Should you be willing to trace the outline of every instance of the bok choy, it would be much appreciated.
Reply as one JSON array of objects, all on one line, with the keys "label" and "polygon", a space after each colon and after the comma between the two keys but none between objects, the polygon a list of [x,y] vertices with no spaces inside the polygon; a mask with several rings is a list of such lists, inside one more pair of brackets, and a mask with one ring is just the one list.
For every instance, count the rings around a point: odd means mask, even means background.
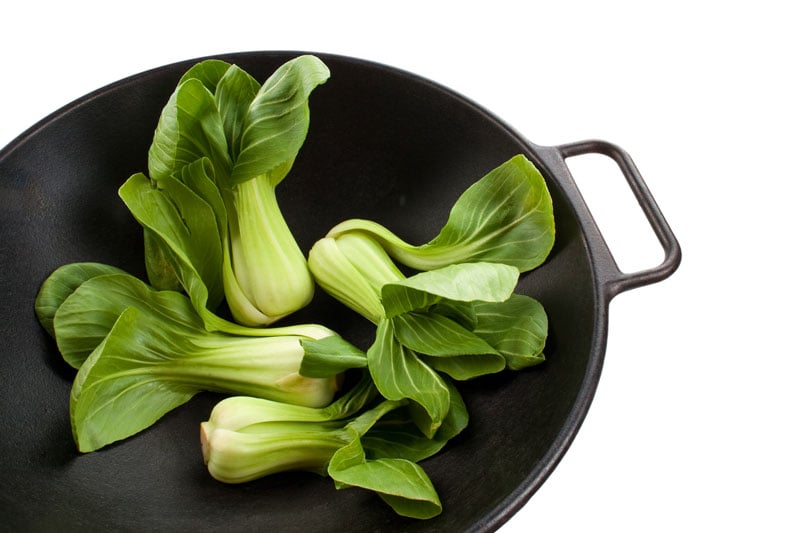
[{"label": "bok choy", "polygon": [[523,155],[516,155],[491,171],[464,191],[452,208],[448,220],[436,237],[427,243],[415,246],[406,242],[388,229],[374,221],[359,219],[346,220],[330,230],[326,236],[335,238],[345,233],[358,232],[370,235],[398,262],[418,270],[429,270],[461,262],[495,262],[514,266],[522,272],[532,270],[544,262],[553,246],[555,237],[552,200],[543,177],[537,167]]},{"label": "bok choy", "polygon": [[329,476],[338,489],[357,487],[375,492],[400,515],[423,519],[438,515],[443,509],[431,480],[417,463],[436,453],[467,426],[468,417],[465,406],[458,392],[452,386],[452,404],[442,429],[431,439],[422,435],[411,421],[406,402],[384,400],[377,394],[370,378],[366,374],[356,385],[329,406],[322,408],[287,405],[268,400],[240,396],[225,398],[214,407],[208,420],[201,424],[202,455],[213,478],[229,483],[246,482],[275,472],[303,470]]},{"label": "bok choy", "polygon": [[339,386],[339,377],[311,378],[300,375],[299,371],[304,352],[300,340],[334,335],[331,331],[316,325],[289,327],[282,329],[253,329],[251,336],[208,331],[187,296],[173,291],[157,291],[140,280],[115,268],[92,264],[69,264],[55,271],[40,290],[36,309],[43,324],[48,324],[66,361],[78,369],[71,391],[70,412],[73,434],[80,451],[89,452],[132,435],[152,425],[166,413],[184,403],[197,393],[204,390],[266,398],[290,404],[318,407],[329,404]]},{"label": "bok choy", "polygon": [[[241,483],[284,470],[306,470],[330,477],[337,489],[359,488],[377,493],[399,515],[423,519],[441,514],[442,506],[432,482],[419,463],[437,453],[468,425],[468,412],[456,383],[509,369],[520,370],[543,362],[548,318],[539,301],[515,291],[521,275],[543,264],[555,239],[552,201],[540,171],[522,155],[512,157],[469,187],[453,205],[445,225],[430,242],[415,246],[376,221],[349,219],[335,226],[304,255],[280,211],[277,189],[293,168],[310,127],[309,95],[330,76],[327,68],[317,57],[304,55],[280,65],[262,85],[236,65],[213,59],[198,62],[183,75],[163,109],[148,154],[147,172],[134,173],[119,189],[119,196],[143,230],[147,283],[114,266],[88,262],[67,264],[54,271],[41,286],[34,309],[42,326],[55,340],[63,359],[76,370],[69,401],[72,432],[79,451],[90,452],[139,433],[202,390],[227,394],[200,425],[202,457],[211,476],[225,483]],[[375,339],[363,350],[321,324],[301,324],[276,327],[274,323],[310,303],[316,285],[374,324]]]},{"label": "bok choy", "polygon": [[[392,260],[374,240],[363,234],[350,233],[335,239],[328,237],[316,242],[309,255],[309,265],[322,289],[376,324],[376,339],[363,358],[354,357],[352,350],[343,349],[340,342],[305,340],[306,358],[303,362],[307,375],[327,375],[319,367],[342,371],[337,362],[354,367],[367,367],[381,395],[390,400],[410,399],[422,409],[416,419],[421,431],[428,436],[434,435],[448,413],[450,392],[440,372],[460,381],[501,371],[506,368],[519,369],[540,363],[547,330],[547,319],[543,307],[532,298],[514,293],[519,274],[517,268],[499,263],[461,263],[405,277],[392,267]],[[373,276],[375,272],[393,272],[397,275],[392,279]],[[342,358],[341,352],[351,356]]]},{"label": "bok choy", "polygon": [[[309,268],[322,289],[375,324],[377,337],[363,359],[345,358],[349,365],[367,367],[381,395],[390,400],[410,399],[418,408],[415,420],[423,433],[432,437],[447,414],[449,393],[440,373],[461,381],[508,369],[520,369],[542,362],[547,330],[547,316],[541,304],[532,298],[514,293],[521,268],[533,268],[543,261],[553,244],[552,203],[541,176],[529,160],[517,155],[471,186],[452,207],[450,219],[437,237],[425,246],[415,247],[402,242],[387,230],[369,221],[349,221],[339,225],[313,246],[309,254]],[[335,367],[337,347],[323,341],[323,347],[304,340],[307,352],[306,369],[312,369],[327,359]],[[409,266],[431,268],[406,278],[388,254],[393,253]]]},{"label": "bok choy", "polygon": [[315,285],[306,265],[306,261],[280,210],[275,188],[287,177],[305,140],[310,121],[308,100],[313,89],[328,80],[329,70],[316,56],[304,55],[282,64],[262,85],[236,65],[213,59],[198,63],[184,74],[161,114],[149,152],[149,176],[137,172],[120,188],[120,196],[144,229],[146,262],[149,280],[158,289],[186,290],[209,329],[224,329],[226,324],[218,322],[213,313],[224,298],[236,322],[249,326],[268,325],[310,303]]}]

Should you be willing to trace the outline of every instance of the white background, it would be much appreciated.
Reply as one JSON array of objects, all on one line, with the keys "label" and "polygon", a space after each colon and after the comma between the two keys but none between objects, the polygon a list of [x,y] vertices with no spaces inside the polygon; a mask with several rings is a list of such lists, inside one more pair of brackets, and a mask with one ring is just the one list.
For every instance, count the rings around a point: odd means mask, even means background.
[{"label": "white background", "polygon": [[[298,50],[343,54],[390,64],[441,82],[486,107],[537,144],[550,145],[596,137],[613,142],[630,152],[682,244],[685,259],[677,273],[667,281],[620,295],[612,301],[606,362],[599,389],[583,429],[554,474],[502,531],[508,533],[531,531],[799,531],[797,511],[800,440],[798,436],[798,274],[793,252],[798,243],[797,151],[800,103],[798,18],[785,2],[570,2],[487,2],[479,9],[469,2],[202,2],[28,2],[5,5],[0,23],[0,147],[51,112],[86,93],[131,74],[179,60],[233,51]],[[577,177],[623,269],[638,270],[661,262],[661,252],[619,175],[606,161],[570,160]]]}]

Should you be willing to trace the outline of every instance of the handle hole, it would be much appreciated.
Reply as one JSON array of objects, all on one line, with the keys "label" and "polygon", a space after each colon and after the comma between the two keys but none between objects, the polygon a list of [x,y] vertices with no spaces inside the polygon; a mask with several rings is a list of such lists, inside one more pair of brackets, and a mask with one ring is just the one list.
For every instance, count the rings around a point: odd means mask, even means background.
[{"label": "handle hole", "polygon": [[604,155],[592,153],[573,156],[566,159],[567,165],[582,195],[620,270],[627,273],[643,270],[661,262],[664,258],[664,251],[649,224],[622,172],[614,160]]}]

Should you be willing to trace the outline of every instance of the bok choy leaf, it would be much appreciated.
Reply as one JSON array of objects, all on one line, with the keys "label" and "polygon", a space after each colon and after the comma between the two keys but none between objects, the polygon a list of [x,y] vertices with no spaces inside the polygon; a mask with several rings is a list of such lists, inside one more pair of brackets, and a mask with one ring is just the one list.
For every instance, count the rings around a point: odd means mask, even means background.
[{"label": "bok choy leaf", "polygon": [[[34,306],[38,320],[51,337],[55,337],[54,317],[58,309],[66,298],[85,281],[99,275],[115,273],[124,273],[124,271],[116,267],[100,263],[88,262],[74,263],[61,266],[44,281],[37,295]],[[94,346],[98,345],[99,341],[94,342]]]}]

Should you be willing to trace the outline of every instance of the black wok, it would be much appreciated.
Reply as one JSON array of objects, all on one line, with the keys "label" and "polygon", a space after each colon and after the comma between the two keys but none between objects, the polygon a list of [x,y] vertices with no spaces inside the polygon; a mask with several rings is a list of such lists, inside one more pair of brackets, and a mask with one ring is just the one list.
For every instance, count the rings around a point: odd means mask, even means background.
[{"label": "black wok", "polygon": [[[332,70],[331,79],[311,96],[312,127],[291,175],[277,190],[285,216],[305,251],[335,223],[350,217],[374,218],[411,242],[426,242],[444,224],[450,204],[475,180],[516,153],[524,153],[541,167],[554,197],[557,243],[546,265],[522,277],[519,290],[540,300],[548,311],[551,327],[544,364],[521,372],[509,372],[465,383],[462,389],[472,418],[469,427],[441,454],[423,463],[445,505],[442,516],[423,522],[401,519],[372,494],[356,490],[336,491],[330,480],[303,473],[286,473],[239,486],[219,484],[207,474],[200,455],[198,426],[219,397],[204,393],[134,438],[88,455],[79,455],[72,441],[68,413],[68,395],[74,371],[61,360],[55,345],[36,321],[32,304],[42,280],[59,265],[82,260],[113,264],[144,278],[141,230],[117,196],[117,188],[133,173],[146,170],[146,156],[159,113],[181,74],[196,60],[170,65],[127,78],[73,102],[32,127],[0,152],[0,299],[2,338],[0,417],[0,525],[11,530],[106,531],[488,531],[498,529],[541,486],[570,445],[589,408],[600,374],[606,345],[609,301],[619,292],[667,278],[680,264],[680,248],[629,156],[616,146],[598,140],[553,147],[535,146],[478,105],[441,86],[408,73],[356,59],[319,54]],[[616,160],[666,252],[663,264],[643,272],[620,272],[567,170],[566,157],[598,152]],[[312,305],[291,320],[323,322],[360,345],[370,341],[371,327],[319,292]],[[296,53],[253,52],[218,57],[236,63],[261,80]]]}]

